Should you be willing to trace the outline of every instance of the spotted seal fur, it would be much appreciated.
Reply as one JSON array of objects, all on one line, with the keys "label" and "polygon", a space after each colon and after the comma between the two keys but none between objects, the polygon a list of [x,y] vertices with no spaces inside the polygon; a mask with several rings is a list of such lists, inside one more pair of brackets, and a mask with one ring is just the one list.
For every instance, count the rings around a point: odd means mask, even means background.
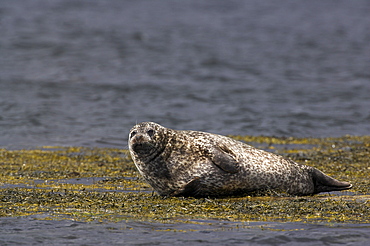
[{"label": "spotted seal fur", "polygon": [[272,153],[257,149],[244,143],[232,139],[228,137],[199,131],[183,131],[173,130],[152,122],[144,122],[134,126],[129,133],[129,147],[132,158],[137,168],[146,181],[162,196],[192,196],[196,197],[240,195],[262,190],[277,190],[293,195],[308,195],[322,192],[346,190],[352,187],[351,183],[339,181],[326,175],[317,169],[306,165],[299,164]]}]

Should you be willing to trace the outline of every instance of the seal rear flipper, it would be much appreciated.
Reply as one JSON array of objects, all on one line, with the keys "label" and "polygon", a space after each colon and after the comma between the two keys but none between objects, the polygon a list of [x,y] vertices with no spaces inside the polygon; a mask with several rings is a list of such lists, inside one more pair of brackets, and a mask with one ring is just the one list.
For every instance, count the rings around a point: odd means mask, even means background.
[{"label": "seal rear flipper", "polygon": [[220,146],[213,148],[211,151],[211,159],[212,163],[216,165],[217,167],[226,172],[231,173],[233,174],[238,172],[238,163],[233,154],[232,151],[225,146]]},{"label": "seal rear flipper", "polygon": [[339,181],[323,173],[317,169],[313,169],[312,176],[314,183],[314,193],[326,192],[333,191],[337,191],[346,190],[352,188],[352,185],[348,182],[343,181]]}]

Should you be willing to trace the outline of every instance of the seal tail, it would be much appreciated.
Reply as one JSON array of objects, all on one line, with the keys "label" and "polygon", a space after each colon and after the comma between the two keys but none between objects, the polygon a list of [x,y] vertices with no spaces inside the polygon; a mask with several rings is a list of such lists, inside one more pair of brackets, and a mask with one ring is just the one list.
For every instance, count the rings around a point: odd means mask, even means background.
[{"label": "seal tail", "polygon": [[314,193],[326,192],[333,191],[337,191],[346,190],[352,188],[352,186],[349,182],[339,181],[323,173],[317,169],[313,169],[312,177],[314,182]]}]

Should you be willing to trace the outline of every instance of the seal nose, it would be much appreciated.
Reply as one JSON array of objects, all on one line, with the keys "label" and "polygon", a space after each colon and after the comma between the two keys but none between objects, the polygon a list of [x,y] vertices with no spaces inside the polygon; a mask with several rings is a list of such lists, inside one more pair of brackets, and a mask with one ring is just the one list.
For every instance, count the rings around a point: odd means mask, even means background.
[{"label": "seal nose", "polygon": [[139,143],[144,141],[144,136],[141,134],[136,134],[131,140],[132,143]]},{"label": "seal nose", "polygon": [[146,136],[142,134],[137,134],[131,139],[130,144],[132,150],[137,153],[142,153],[144,154],[150,151],[151,147],[151,145]]}]

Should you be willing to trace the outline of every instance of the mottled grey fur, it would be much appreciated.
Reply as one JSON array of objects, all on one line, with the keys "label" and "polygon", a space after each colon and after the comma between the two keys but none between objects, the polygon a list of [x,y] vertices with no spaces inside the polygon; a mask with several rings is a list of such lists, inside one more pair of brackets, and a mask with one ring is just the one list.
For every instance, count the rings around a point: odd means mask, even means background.
[{"label": "mottled grey fur", "polygon": [[160,195],[169,196],[192,196],[196,197],[209,196],[219,196],[240,195],[262,190],[273,190],[285,192],[294,195],[308,195],[328,191],[343,190],[351,188],[351,184],[347,182],[341,182],[326,175],[312,167],[296,163],[274,154],[253,147],[225,136],[195,131],[181,131],[173,130],[152,122],[143,122],[133,127],[130,132],[129,139],[129,147],[132,158],[141,175]]}]

